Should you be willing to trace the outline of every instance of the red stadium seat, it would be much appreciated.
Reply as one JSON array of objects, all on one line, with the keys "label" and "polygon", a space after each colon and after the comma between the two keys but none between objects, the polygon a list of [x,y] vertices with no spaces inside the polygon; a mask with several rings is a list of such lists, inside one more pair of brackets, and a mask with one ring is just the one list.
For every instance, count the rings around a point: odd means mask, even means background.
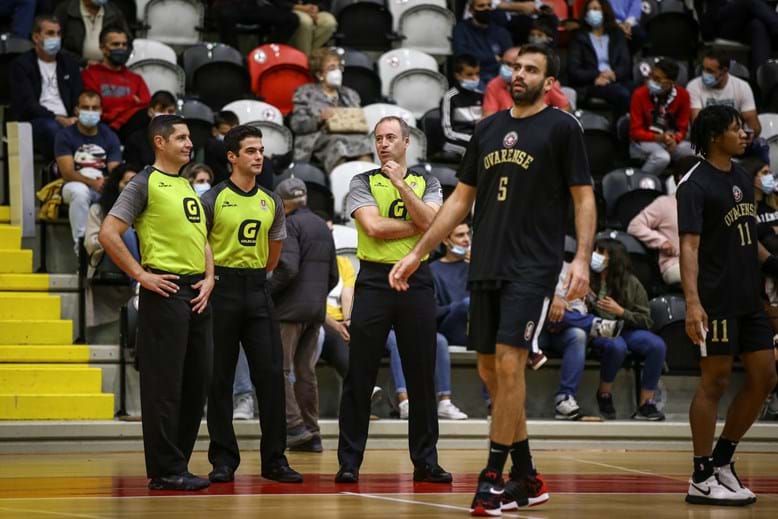
[{"label": "red stadium seat", "polygon": [[306,55],[293,47],[281,44],[266,44],[256,48],[249,53],[248,64],[252,91],[266,102],[275,106],[285,115],[289,114],[293,107],[292,99],[295,91],[299,86],[313,82],[313,78],[310,72]]}]

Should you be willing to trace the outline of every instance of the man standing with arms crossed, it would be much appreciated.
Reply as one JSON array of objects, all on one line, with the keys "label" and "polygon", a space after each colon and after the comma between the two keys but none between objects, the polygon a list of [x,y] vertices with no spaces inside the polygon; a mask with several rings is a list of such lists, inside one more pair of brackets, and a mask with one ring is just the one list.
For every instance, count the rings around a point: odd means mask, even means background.
[{"label": "man standing with arms crossed", "polygon": [[[178,175],[180,168],[189,161],[192,144],[187,126],[183,118],[173,115],[155,117],[149,126],[149,136],[155,152],[155,162],[133,178],[123,191],[102,225],[99,241],[116,265],[141,285],[139,302],[138,339],[143,436],[147,475],[150,479],[149,488],[153,490],[198,490],[209,486],[209,481],[190,474],[188,466],[199,428],[210,380],[213,349],[212,315],[208,300],[214,285],[213,260],[207,240],[207,231],[201,203],[187,180]],[[134,225],[140,242],[142,265],[135,260],[121,238],[130,225]]]},{"label": "man standing with arms crossed", "polygon": [[[469,277],[471,291],[469,347],[478,351],[478,370],[491,395],[493,405],[488,464],[481,474],[470,512],[477,516],[500,516],[502,510],[543,503],[549,498],[545,483],[534,469],[528,443],[525,409],[525,368],[529,353],[539,351],[537,343],[563,260],[564,232],[571,197],[574,204],[578,249],[568,277],[568,300],[583,296],[588,289],[589,266],[596,223],[596,208],[580,124],[571,115],[545,105],[543,95],[551,89],[558,74],[559,61],[547,47],[528,45],[521,48],[513,65],[512,92],[514,107],[489,117],[477,126],[458,173],[459,183],[430,228],[410,253],[392,268],[388,282],[398,291],[408,290],[408,279],[418,267],[420,259],[436,246],[469,213],[475,201],[474,230]],[[509,481],[503,486],[502,472],[509,453],[513,462]]]},{"label": "man standing with arms crossed", "polygon": [[261,475],[268,479],[290,483],[302,482],[302,476],[289,467],[284,451],[286,440],[283,365],[283,351],[279,329],[266,280],[266,273],[277,266],[286,232],[283,203],[277,195],[259,186],[256,177],[262,173],[264,149],[261,130],[250,126],[236,126],[225,135],[224,143],[232,170],[231,176],[203,195],[202,199],[214,260],[217,282],[214,291],[214,372],[210,392],[207,418],[210,437],[209,458],[214,470],[208,475],[211,482],[222,483],[233,481],[235,471],[241,461],[232,423],[233,409],[232,400],[233,384],[240,345],[244,347],[253,385],[257,393],[262,434],[261,445]]},{"label": "man standing with arms crossed", "polygon": [[432,277],[426,261],[409,281],[410,288],[406,294],[394,293],[386,280],[392,265],[408,253],[431,223],[442,202],[441,184],[435,177],[409,170],[405,164],[410,132],[408,125],[399,117],[384,117],[375,126],[375,142],[382,168],[357,175],[351,181],[348,202],[349,210],[356,221],[358,236],[357,255],[360,261],[350,328],[349,369],[344,383],[340,406],[338,458],[340,468],[335,479],[338,483],[357,483],[367,438],[370,415],[370,399],[390,328],[394,327],[410,399],[409,422],[409,445],[415,481],[450,483],[452,475],[437,464],[438,425],[434,378],[436,338],[435,303]]}]

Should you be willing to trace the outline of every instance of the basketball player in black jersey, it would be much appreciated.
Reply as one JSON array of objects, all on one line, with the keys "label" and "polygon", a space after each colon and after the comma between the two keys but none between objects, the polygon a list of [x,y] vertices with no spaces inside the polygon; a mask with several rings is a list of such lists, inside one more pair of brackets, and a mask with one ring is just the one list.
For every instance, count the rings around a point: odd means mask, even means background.
[{"label": "basketball player in black jersey", "polygon": [[[729,106],[711,106],[702,110],[695,120],[691,132],[691,144],[706,159],[696,165],[683,177],[677,192],[682,281],[687,306],[686,333],[699,350],[701,377],[689,411],[694,451],[694,471],[686,498],[688,503],[739,506],[754,503],[756,496],[741,483],[734,469],[733,454],[738,442],[756,419],[765,399],[777,382],[773,351],[773,334],[760,299],[763,282],[758,268],[774,277],[778,271],[778,258],[769,254],[756,239],[756,209],[752,180],[738,164],[732,162],[732,157],[741,155],[747,146],[741,114]],[[739,356],[746,373],[746,380],[728,409],[724,428],[712,452],[718,404],[728,384],[735,356]]]},{"label": "basketball player in black jersey", "polygon": [[[500,516],[502,511],[545,502],[548,498],[546,486],[532,464],[526,427],[524,371],[529,352],[538,352],[537,339],[544,322],[563,259],[564,235],[571,198],[574,204],[578,246],[568,282],[568,298],[572,300],[587,293],[590,260],[596,221],[595,203],[580,123],[567,113],[545,105],[542,95],[551,89],[558,73],[558,58],[546,47],[527,45],[521,48],[515,62],[512,80],[513,109],[497,113],[481,122],[476,128],[458,173],[459,183],[429,229],[410,254],[397,263],[390,274],[390,284],[397,290],[407,290],[409,277],[418,267],[421,259],[460,223],[475,204],[469,282],[471,291],[469,347],[478,352],[478,368],[493,400],[490,451],[487,466],[481,473],[470,513],[480,516]],[[502,473],[509,453],[513,462],[508,483],[503,483]]]}]

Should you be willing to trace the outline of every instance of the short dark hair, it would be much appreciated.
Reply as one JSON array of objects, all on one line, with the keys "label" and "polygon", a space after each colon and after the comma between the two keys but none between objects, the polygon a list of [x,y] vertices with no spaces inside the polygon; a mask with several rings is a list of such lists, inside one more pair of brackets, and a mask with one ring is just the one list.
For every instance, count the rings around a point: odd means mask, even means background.
[{"label": "short dark hair", "polygon": [[239,125],[239,119],[237,115],[233,112],[228,110],[223,110],[214,114],[214,126],[218,127],[218,126],[222,124],[226,124],[233,127]]},{"label": "short dark hair", "polygon": [[224,138],[224,144],[227,152],[232,152],[237,156],[240,150],[242,141],[249,137],[262,138],[263,136],[262,132],[258,127],[246,125],[238,125],[228,131]]},{"label": "short dark hair", "polygon": [[720,68],[725,69],[723,68],[729,69],[730,58],[728,54],[722,49],[713,47],[706,47],[702,55],[702,59],[710,59],[714,60],[718,63]]},{"label": "short dark hair", "polygon": [[724,105],[712,105],[701,110],[692,125],[690,136],[690,142],[697,153],[705,157],[708,156],[710,145],[714,138],[726,132],[732,122],[737,121],[743,124],[742,114],[732,107]]},{"label": "short dark hair", "polygon": [[461,54],[454,57],[453,64],[453,69],[454,73],[461,73],[465,67],[469,67],[476,68],[480,66],[478,60],[473,56],[469,54]]},{"label": "short dark hair", "polygon": [[168,91],[163,90],[159,90],[151,97],[149,105],[151,107],[161,106],[166,108],[172,106],[176,106],[177,101],[174,95]]},{"label": "short dark hair", "polygon": [[[601,6],[603,14],[603,27],[607,32],[617,27],[615,15],[612,6],[608,0],[598,0]],[[588,10],[588,6],[595,0],[587,0],[584,4],[581,13],[581,24],[590,31],[592,28],[586,20],[586,14]]]},{"label": "short dark hair", "polygon": [[409,138],[410,134],[410,128],[406,121],[400,117],[391,115],[383,117],[377,122],[374,128],[374,134],[378,126],[386,122],[395,121],[399,124],[401,130],[401,134],[403,138]]},{"label": "short dark hair", "polygon": [[102,106],[102,98],[100,94],[96,91],[91,89],[86,89],[81,92],[78,97],[77,104],[79,103],[81,98],[83,97],[88,98],[96,98],[100,99]]},{"label": "short dark hair", "polygon": [[130,36],[127,30],[120,25],[114,24],[106,26],[100,31],[99,38],[99,44],[102,46],[105,42],[106,38],[109,33],[113,33],[122,34],[126,35],[129,41]]},{"label": "short dark hair", "polygon": [[105,182],[99,203],[102,209],[104,215],[107,215],[113,206],[120,193],[119,184],[125,173],[130,172],[138,173],[142,170],[133,164],[121,163],[114,168],[108,175]]},{"label": "short dark hair", "polygon": [[43,23],[46,22],[55,23],[59,25],[60,23],[59,19],[55,16],[51,14],[42,14],[44,15],[39,15],[34,18],[32,28],[31,34],[41,33]]},{"label": "short dark hair", "polygon": [[558,78],[560,66],[559,58],[555,52],[550,47],[545,45],[526,44],[519,47],[517,57],[527,54],[541,54],[545,56],[546,64],[545,77],[551,77]]},{"label": "short dark hair", "polygon": [[162,136],[166,142],[173,133],[175,125],[185,125],[187,124],[184,118],[178,115],[164,114],[153,118],[149,124],[148,129],[148,138],[153,150],[155,149],[154,142],[154,136]]},{"label": "short dark hair", "polygon": [[756,177],[757,173],[763,169],[767,164],[760,159],[756,157],[747,157],[739,161],[740,165],[752,179]]},{"label": "short dark hair", "polygon": [[657,61],[654,65],[654,67],[662,71],[668,78],[674,82],[677,80],[680,70],[679,65],[675,62],[666,58],[662,58]]}]

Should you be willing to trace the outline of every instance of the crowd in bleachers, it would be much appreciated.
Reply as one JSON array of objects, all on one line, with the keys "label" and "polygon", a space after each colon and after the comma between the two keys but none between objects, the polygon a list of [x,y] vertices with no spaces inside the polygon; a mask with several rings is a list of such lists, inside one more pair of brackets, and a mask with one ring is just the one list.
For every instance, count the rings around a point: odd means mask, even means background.
[{"label": "crowd in bleachers", "polygon": [[[688,139],[689,128],[702,107],[727,103],[742,113],[750,140],[743,162],[753,175],[759,204],[759,239],[772,253],[778,252],[778,204],[770,162],[778,157],[778,60],[771,59],[778,48],[778,2],[762,0],[575,0],[510,1],[488,0],[202,0],[21,0],[3,3],[0,20],[10,32],[0,42],[3,69],[0,102],[7,104],[6,119],[31,122],[36,153],[52,164],[50,180],[60,178],[76,253],[83,238],[91,272],[111,268],[94,236],[103,216],[133,174],[154,160],[145,129],[156,115],[179,113],[188,121],[194,148],[186,174],[200,195],[230,175],[222,136],[239,123],[262,128],[267,161],[259,183],[271,189],[286,177],[305,180],[309,207],[327,221],[352,225],[344,206],[350,178],[377,162],[370,132],[380,116],[398,115],[412,127],[408,161],[437,177],[448,195],[456,181],[455,171],[478,120],[511,106],[510,81],[517,46],[528,43],[555,47],[562,61],[562,72],[545,102],[575,114],[582,126],[598,199],[598,245],[590,301],[554,301],[545,345],[563,358],[556,413],[559,418],[577,418],[581,412],[574,400],[588,348],[603,360],[598,398],[602,416],[614,417],[610,386],[628,353],[643,362],[639,418],[660,419],[653,396],[662,370],[694,370],[694,354],[671,353],[684,315],[670,311],[680,295],[679,251],[674,191],[678,178],[697,160]],[[345,308],[328,322],[323,355],[337,367],[340,350],[330,345],[348,340],[341,326],[351,312]],[[450,382],[443,373],[439,385],[441,417],[466,418],[450,401]],[[452,238],[441,255],[454,263],[463,245]],[[778,303],[776,283],[767,279],[765,298],[769,305]],[[400,403],[404,401],[401,369],[393,363]],[[443,344],[464,342],[455,329]],[[438,301],[450,312],[465,296],[456,301]],[[778,397],[773,396],[772,407],[778,417]]]}]

